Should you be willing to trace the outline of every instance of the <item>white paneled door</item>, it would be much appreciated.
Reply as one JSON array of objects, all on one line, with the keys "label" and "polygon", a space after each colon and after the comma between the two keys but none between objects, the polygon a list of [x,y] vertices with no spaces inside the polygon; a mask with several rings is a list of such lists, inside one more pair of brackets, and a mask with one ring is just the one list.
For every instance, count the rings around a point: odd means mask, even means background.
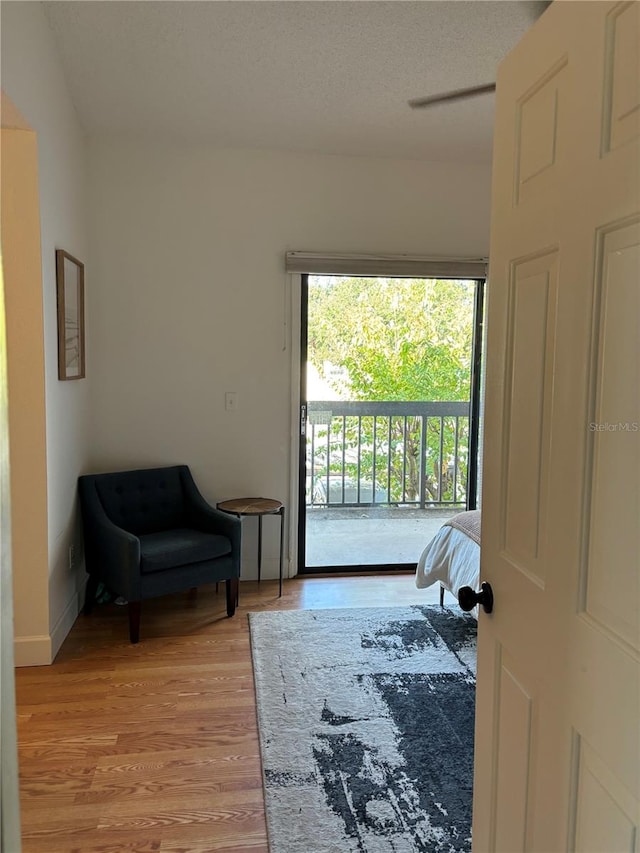
[{"label": "white paneled door", "polygon": [[500,67],[498,81],[491,251],[488,291],[488,348],[483,490],[482,579],[491,583],[495,598],[493,614],[480,613],[473,844],[475,853],[533,851],[637,852],[640,848],[640,177],[640,4],[555,1]]}]

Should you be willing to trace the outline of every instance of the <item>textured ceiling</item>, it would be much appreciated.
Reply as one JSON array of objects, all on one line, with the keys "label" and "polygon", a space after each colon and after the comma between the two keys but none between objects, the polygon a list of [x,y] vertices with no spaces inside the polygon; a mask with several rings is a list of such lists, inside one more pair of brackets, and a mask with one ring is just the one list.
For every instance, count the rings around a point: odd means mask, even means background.
[{"label": "textured ceiling", "polygon": [[494,95],[426,110],[410,110],[408,99],[495,80],[496,66],[547,5],[537,2],[492,2],[481,0],[424,0],[420,2],[353,0],[327,2],[264,0],[203,0],[68,2],[57,0],[43,4],[60,50],[71,94],[83,127],[91,135],[119,135],[231,147],[245,147],[436,160],[489,161],[491,153]]}]

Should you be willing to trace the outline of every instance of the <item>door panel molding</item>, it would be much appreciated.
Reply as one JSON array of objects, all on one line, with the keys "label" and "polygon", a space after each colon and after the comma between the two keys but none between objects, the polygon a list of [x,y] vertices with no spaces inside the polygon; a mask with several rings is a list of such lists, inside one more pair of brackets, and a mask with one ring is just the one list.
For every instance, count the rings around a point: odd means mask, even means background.
[{"label": "door panel molding", "polygon": [[559,129],[559,89],[562,82],[562,73],[569,62],[566,55],[555,62],[529,89],[517,102],[515,122],[516,126],[515,141],[516,147],[514,161],[514,206],[525,203],[539,191],[539,185],[545,185],[553,179],[552,171],[557,162]]},{"label": "door panel molding", "polygon": [[[574,732],[574,759],[575,767],[570,798],[570,809],[568,823],[570,827],[569,850],[603,850],[607,849],[629,853],[636,853],[636,845],[640,835],[640,828],[633,816],[640,814],[640,805],[616,778],[607,764],[578,732]],[[603,834],[603,826],[607,834]]]},{"label": "door panel molding", "polygon": [[[640,269],[640,215],[633,215],[600,227],[596,233],[595,266],[593,287],[591,380],[588,391],[588,437],[584,464],[585,480],[579,587],[579,610],[590,616],[594,623],[611,636],[620,640],[636,655],[640,654],[640,641],[634,621],[634,607],[640,593],[638,575],[610,556],[629,539],[625,546],[640,554],[640,533],[637,521],[640,514],[640,490],[636,473],[640,468],[640,300],[638,295],[637,274]],[[635,398],[628,393],[624,410],[620,408],[621,393],[616,384],[621,382],[635,390]],[[622,489],[620,477],[628,481]]]},{"label": "door panel molding", "polygon": [[633,16],[637,13],[632,2],[624,2],[616,5],[607,16],[605,30],[606,47],[605,52],[603,89],[602,156],[636,139],[640,130],[637,113],[640,109],[640,83],[638,79],[637,57],[634,52],[634,35],[637,24]]},{"label": "door panel molding", "polygon": [[[546,578],[545,557],[546,520],[544,516],[549,480],[549,462],[551,435],[550,417],[553,401],[553,385],[558,287],[558,252],[556,248],[543,250],[513,261],[510,266],[507,309],[509,332],[506,343],[504,400],[502,409],[505,413],[502,456],[505,460],[500,512],[502,553],[508,561],[541,589],[545,588]],[[518,423],[518,431],[511,430]]]},{"label": "door panel molding", "polygon": [[[495,823],[493,833],[495,850],[513,853],[525,850],[532,796],[532,756],[535,745],[534,718],[534,692],[523,683],[521,673],[516,674],[517,665],[503,649],[498,679],[498,742],[496,798],[493,809]],[[514,814],[516,818],[517,830],[514,834]],[[509,813],[503,814],[505,807]]]}]

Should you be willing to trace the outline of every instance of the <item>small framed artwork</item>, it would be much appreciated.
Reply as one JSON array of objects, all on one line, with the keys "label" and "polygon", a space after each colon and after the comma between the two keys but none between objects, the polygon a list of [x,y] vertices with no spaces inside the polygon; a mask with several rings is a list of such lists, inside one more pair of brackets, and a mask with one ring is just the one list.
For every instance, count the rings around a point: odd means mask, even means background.
[{"label": "small framed artwork", "polygon": [[85,340],[84,317],[84,264],[65,251],[58,248],[56,256],[57,308],[58,332],[58,371],[60,380],[81,379],[85,377]]}]

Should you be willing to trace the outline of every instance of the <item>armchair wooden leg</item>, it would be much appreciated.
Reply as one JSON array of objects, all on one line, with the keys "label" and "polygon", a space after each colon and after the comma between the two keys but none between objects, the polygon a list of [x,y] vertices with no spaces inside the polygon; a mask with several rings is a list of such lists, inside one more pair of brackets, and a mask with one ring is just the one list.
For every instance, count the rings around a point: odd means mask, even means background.
[{"label": "armchair wooden leg", "polygon": [[140,629],[141,601],[128,602],[129,629],[130,641],[133,645],[139,642]]},{"label": "armchair wooden leg", "polygon": [[439,589],[440,597],[440,606],[443,607],[444,605],[445,588],[441,585],[440,586],[440,591]]},{"label": "armchair wooden leg", "polygon": [[239,579],[235,577],[226,580],[226,594],[227,614],[229,617],[234,616],[238,594]]},{"label": "armchair wooden leg", "polygon": [[93,575],[89,575],[85,590],[85,598],[83,611],[85,615],[89,615],[92,610],[99,582],[97,576]]}]

